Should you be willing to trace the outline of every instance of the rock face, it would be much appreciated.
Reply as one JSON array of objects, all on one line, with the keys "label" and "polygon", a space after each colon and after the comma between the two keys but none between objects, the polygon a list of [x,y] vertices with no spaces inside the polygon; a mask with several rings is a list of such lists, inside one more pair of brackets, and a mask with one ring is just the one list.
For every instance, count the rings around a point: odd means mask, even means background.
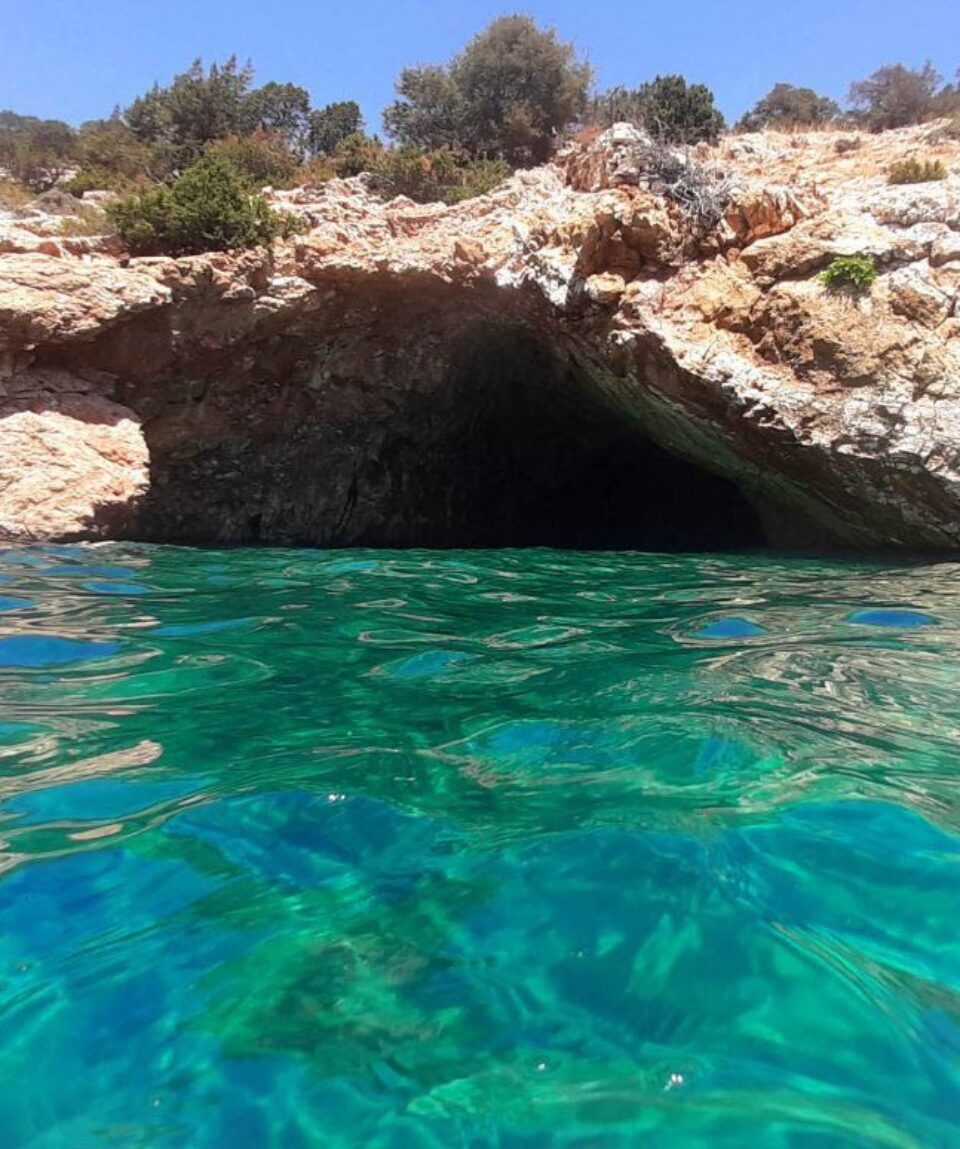
[{"label": "rock face", "polygon": [[[620,124],[591,143],[574,145],[552,165],[519,174],[487,196],[453,207],[377,201],[359,178],[275,195],[309,222],[309,232],[270,250],[175,259],[126,259],[109,238],[69,237],[70,219],[0,219],[0,536],[15,538],[137,537],[172,541],[422,545],[544,542],[713,545],[767,541],[784,546],[955,550],[960,537],[960,144],[939,139],[935,125],[864,138],[859,148],[838,152],[834,133],[740,135],[697,153],[698,161],[721,172],[728,202],[722,219],[694,234],[683,210],[650,179],[643,139]],[[869,296],[827,292],[817,274],[841,254],[870,254],[880,274]],[[912,187],[887,187],[885,167],[910,153],[944,161],[949,179]]]}]

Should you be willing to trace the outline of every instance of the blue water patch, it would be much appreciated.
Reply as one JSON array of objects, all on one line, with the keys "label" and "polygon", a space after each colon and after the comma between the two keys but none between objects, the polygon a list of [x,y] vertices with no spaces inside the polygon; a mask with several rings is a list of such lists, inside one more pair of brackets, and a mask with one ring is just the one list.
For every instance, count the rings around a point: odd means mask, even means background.
[{"label": "blue water patch", "polygon": [[39,635],[35,636],[19,635],[0,639],[0,667],[41,667],[107,657],[120,650],[120,643],[72,640],[58,636]]},{"label": "blue water patch", "polygon": [[35,604],[30,600],[12,597],[0,596],[0,612],[32,607]]},{"label": "blue water patch", "polygon": [[82,819],[110,820],[122,818],[137,814],[153,806],[158,806],[195,794],[201,785],[195,776],[168,778],[158,781],[147,780],[142,776],[122,779],[101,778],[79,781],[67,780],[58,785],[53,782],[43,788],[12,796],[4,801],[8,812],[18,814],[20,825],[47,820]]},{"label": "blue water patch", "polygon": [[923,612],[903,609],[866,609],[854,613],[849,616],[849,621],[857,624],[893,628],[913,628],[936,625],[937,619],[930,615]]},{"label": "blue water patch", "polygon": [[[378,560],[356,559],[339,559],[337,560],[324,562],[324,573],[331,574],[364,573],[378,570],[381,564]],[[316,557],[325,560],[324,552],[319,552]]]},{"label": "blue water patch", "polygon": [[395,667],[393,673],[395,677],[404,678],[419,678],[441,673],[449,667],[475,657],[466,652],[454,651],[432,650],[413,656],[405,660]]},{"label": "blue water patch", "polygon": [[118,578],[129,579],[137,577],[137,571],[132,568],[124,566],[102,566],[73,565],[50,567],[39,572],[46,577],[53,577],[57,578],[72,577],[111,579]]},{"label": "blue water patch", "polygon": [[126,582],[94,581],[89,581],[82,584],[85,589],[96,593],[128,596],[148,593],[148,588],[142,584]]},{"label": "blue water patch", "polygon": [[754,637],[767,633],[765,628],[740,617],[731,616],[718,619],[706,625],[696,632],[696,637],[711,639],[733,639]]},{"label": "blue water patch", "polygon": [[153,635],[167,637],[186,637],[237,629],[250,625],[251,619],[230,619],[226,620],[193,623],[161,625],[152,631]]},{"label": "blue water patch", "polygon": [[746,767],[752,760],[753,756],[743,744],[721,736],[709,736],[702,742],[693,767],[697,773],[710,775],[741,766]]},{"label": "blue water patch", "polygon": [[37,733],[42,728],[34,724],[0,721],[0,744],[21,742]]}]

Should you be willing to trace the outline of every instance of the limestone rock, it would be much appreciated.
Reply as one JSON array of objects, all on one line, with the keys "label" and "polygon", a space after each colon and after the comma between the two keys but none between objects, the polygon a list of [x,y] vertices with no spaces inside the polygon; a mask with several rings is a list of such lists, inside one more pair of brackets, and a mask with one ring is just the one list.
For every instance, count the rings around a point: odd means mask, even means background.
[{"label": "limestone rock", "polygon": [[937,267],[952,263],[960,263],[960,232],[944,229],[944,233],[939,236],[932,244],[930,254],[930,261],[933,266]]},{"label": "limestone rock", "polygon": [[123,535],[131,529],[138,501],[147,489],[149,456],[137,416],[131,411],[83,387],[73,394],[62,386],[48,391],[49,377],[32,380],[21,380],[18,389],[29,392],[20,398],[0,399],[0,536],[20,541],[54,538],[65,539]]},{"label": "limestone rock", "polygon": [[[960,146],[919,127],[865,137],[855,151],[839,152],[837,132],[745,134],[695,151],[696,161],[723,171],[732,193],[726,217],[711,234],[698,234],[680,207],[646,185],[641,165],[649,140],[628,124],[568,147],[553,164],[519,173],[483,197],[450,207],[378,200],[363,177],[273,193],[276,203],[301,215],[309,230],[268,250],[182,258],[126,259],[110,237],[69,236],[71,217],[34,211],[0,216],[0,536],[23,538],[111,537],[327,543],[449,541],[461,500],[472,498],[469,475],[489,465],[480,428],[533,385],[535,415],[552,414],[564,448],[541,442],[545,470],[581,441],[581,411],[617,411],[622,435],[648,441],[738,485],[763,519],[770,538],[783,544],[934,549],[960,547]],[[871,292],[859,296],[827,291],[817,275],[836,255],[871,255],[879,272]],[[890,162],[922,147],[944,162],[948,180],[894,189],[885,182]]]},{"label": "limestone rock", "polygon": [[602,305],[608,305],[618,303],[623,294],[626,286],[622,275],[606,272],[590,276],[585,283],[585,293],[592,302]]}]

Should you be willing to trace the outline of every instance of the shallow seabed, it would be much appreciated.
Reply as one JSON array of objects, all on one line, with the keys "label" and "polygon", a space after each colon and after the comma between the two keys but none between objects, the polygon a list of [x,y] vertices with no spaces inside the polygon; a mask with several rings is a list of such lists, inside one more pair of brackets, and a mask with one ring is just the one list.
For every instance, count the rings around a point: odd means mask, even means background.
[{"label": "shallow seabed", "polygon": [[960,1140],[960,568],[950,563],[911,568],[770,558],[531,552],[297,552],[110,546],[0,551],[0,1145],[7,1149],[298,1147],[685,1147],[957,1146]]}]

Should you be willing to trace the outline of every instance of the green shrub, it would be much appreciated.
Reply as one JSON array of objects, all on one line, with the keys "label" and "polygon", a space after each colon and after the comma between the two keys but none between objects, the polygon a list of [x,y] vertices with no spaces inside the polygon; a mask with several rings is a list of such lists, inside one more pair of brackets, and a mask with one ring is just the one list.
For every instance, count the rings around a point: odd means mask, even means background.
[{"label": "green shrub", "polygon": [[14,181],[0,178],[0,209],[7,210],[14,210],[24,207],[32,201],[33,197],[30,191],[21,184]]},{"label": "green shrub", "polygon": [[111,191],[126,195],[138,191],[145,190],[152,185],[146,177],[134,178],[111,170],[100,168],[87,169],[83,167],[67,180],[63,180],[56,186],[72,195],[82,197],[86,191]]},{"label": "green shrub", "polygon": [[829,266],[818,278],[830,290],[850,290],[856,292],[866,292],[870,290],[877,276],[876,267],[873,258],[864,256],[839,256],[834,259]]},{"label": "green shrub", "polygon": [[53,187],[73,163],[75,144],[75,132],[64,122],[20,115],[11,111],[0,111],[0,165],[12,179],[35,192],[41,192]]},{"label": "green shrub", "polygon": [[377,137],[370,137],[361,131],[349,135],[339,143],[331,159],[333,174],[340,178],[347,178],[358,175],[362,172],[369,172],[374,170],[380,161],[385,149]]},{"label": "green shrub", "polygon": [[947,178],[947,172],[942,162],[938,160],[930,161],[921,161],[915,158],[910,158],[893,163],[888,170],[888,185],[900,185],[939,181]]},{"label": "green shrub", "polygon": [[308,144],[310,153],[315,156],[329,156],[335,153],[345,139],[363,132],[363,121],[359,105],[354,101],[339,101],[310,112]]},{"label": "green shrub", "polygon": [[239,171],[254,191],[267,185],[278,187],[289,187],[295,182],[300,165],[299,159],[286,145],[282,137],[276,133],[259,130],[248,136],[242,137],[234,136],[208,144],[205,152],[207,156],[223,158]]},{"label": "green shrub", "polygon": [[617,87],[594,97],[587,111],[586,121],[606,127],[621,120],[638,124],[659,141],[670,144],[694,144],[703,140],[715,142],[725,127],[724,117],[715,106],[713,93],[704,84],[689,84],[682,75],[659,76],[634,90]]},{"label": "green shrub", "polygon": [[862,139],[858,136],[851,137],[845,136],[837,139],[834,145],[834,152],[839,155],[843,155],[855,151],[860,150],[862,146]]},{"label": "green shrub", "polygon": [[786,83],[779,83],[742,118],[737,125],[739,130],[752,132],[770,128],[787,128],[821,126],[839,118],[840,108],[833,100],[820,95],[810,88],[800,87]]},{"label": "green shrub", "polygon": [[292,216],[272,210],[264,199],[251,191],[247,180],[224,156],[203,156],[173,182],[126,198],[108,209],[109,215],[120,236],[133,254],[167,254],[174,255],[247,248],[269,243],[279,236],[287,236],[297,230],[298,221]]},{"label": "green shrub", "polygon": [[344,178],[366,173],[372,178],[372,188],[384,198],[404,196],[417,202],[454,204],[485,194],[500,184],[512,174],[511,166],[502,159],[472,159],[461,151],[446,147],[423,153],[415,147],[386,148],[376,137],[355,133],[343,140],[333,155],[315,158],[300,170],[299,181],[307,184],[322,183],[335,177]]},{"label": "green shrub", "polygon": [[412,148],[382,150],[370,168],[378,191],[391,197],[402,195],[421,203],[441,202],[453,204],[484,194],[500,184],[512,173],[509,165],[503,160],[472,160],[450,149],[439,149],[425,155]]}]

